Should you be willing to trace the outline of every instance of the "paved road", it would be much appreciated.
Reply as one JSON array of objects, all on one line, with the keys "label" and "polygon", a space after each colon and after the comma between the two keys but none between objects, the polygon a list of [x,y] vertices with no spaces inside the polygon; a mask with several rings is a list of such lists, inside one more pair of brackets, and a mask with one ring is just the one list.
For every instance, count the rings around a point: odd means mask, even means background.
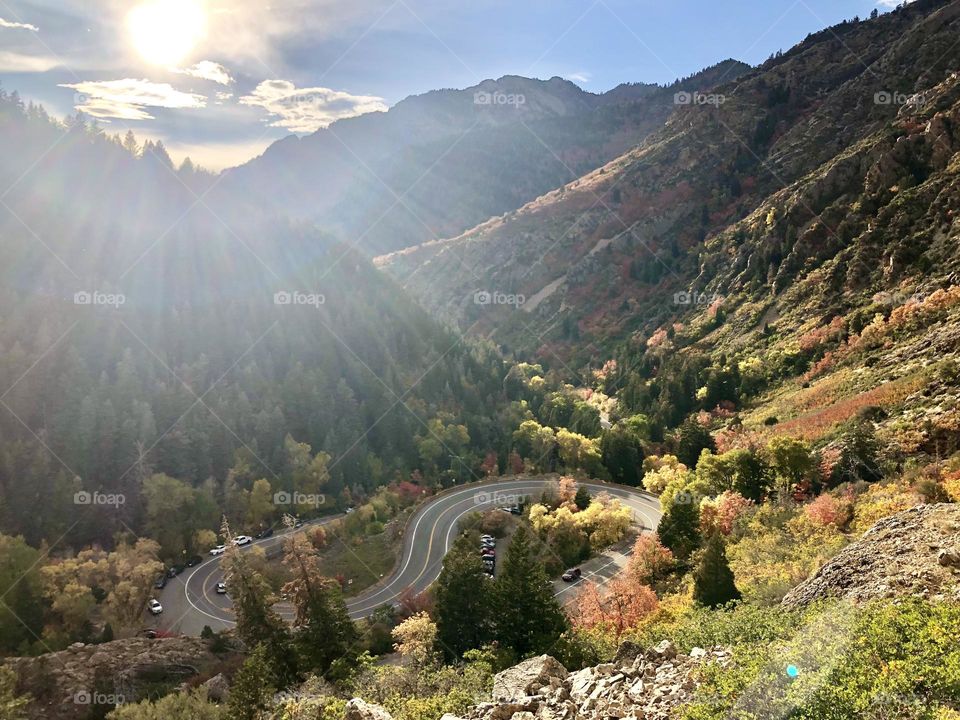
[{"label": "paved road", "polygon": [[[475,484],[443,493],[417,510],[407,525],[399,565],[390,577],[347,603],[350,614],[355,619],[365,617],[384,604],[395,602],[408,587],[418,593],[429,587],[439,575],[444,557],[457,537],[458,521],[469,513],[517,503],[523,498],[538,500],[543,490],[555,481],[551,479],[521,479],[488,484]],[[229,597],[215,594],[216,585],[222,578],[219,558],[214,558],[170,581],[160,598],[165,610],[158,623],[163,628],[190,635],[199,634],[205,624],[216,630],[232,626],[234,619]],[[582,482],[593,494],[607,492],[632,509],[636,523],[643,529],[655,530],[660,518],[659,500],[635,489],[612,485]],[[617,552],[609,552],[584,565],[584,578],[602,583],[616,572],[626,561],[626,556]],[[256,542],[269,553],[278,552],[283,535]],[[564,600],[571,595],[570,590],[576,583],[568,585],[560,583],[557,587],[558,595]],[[284,617],[290,617],[290,609],[281,604],[277,608]]]}]

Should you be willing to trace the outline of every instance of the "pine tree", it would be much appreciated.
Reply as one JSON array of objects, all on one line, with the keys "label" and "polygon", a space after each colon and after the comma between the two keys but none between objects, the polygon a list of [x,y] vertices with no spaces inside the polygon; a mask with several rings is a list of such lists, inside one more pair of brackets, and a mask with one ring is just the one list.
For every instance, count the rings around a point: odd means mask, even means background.
[{"label": "pine tree", "polygon": [[691,418],[682,424],[678,432],[677,441],[677,450],[676,455],[681,462],[691,468],[695,468],[699,460],[702,450],[707,449],[713,452],[717,451],[712,437],[708,430],[695,419]]},{"label": "pine tree", "polygon": [[296,613],[294,624],[296,630],[295,643],[305,668],[324,674],[332,663],[346,655],[357,636],[356,629],[349,615],[339,585],[333,580],[322,575],[316,551],[304,534],[295,534],[286,543],[284,563],[290,570],[294,578],[284,586],[284,591],[292,600]]},{"label": "pine tree", "polygon": [[262,643],[251,652],[235,676],[230,688],[229,699],[229,717],[233,720],[256,720],[261,717],[261,713],[267,709],[269,701],[277,689],[276,679],[271,670],[271,664],[268,651]]},{"label": "pine tree", "polygon": [[435,615],[437,622],[439,643],[444,652],[453,659],[458,659],[468,650],[481,648],[492,639],[491,614],[491,590],[489,581],[484,574],[480,557],[470,535],[460,537],[444,559],[443,568],[435,586],[434,594],[436,602]]},{"label": "pine tree", "polygon": [[741,594],[735,584],[734,574],[730,568],[725,551],[724,542],[719,532],[714,532],[710,537],[694,574],[694,598],[698,603],[707,607],[714,608],[721,606],[731,601],[741,599]]},{"label": "pine tree", "polygon": [[660,520],[658,534],[663,545],[672,551],[679,560],[686,560],[699,545],[701,540],[699,529],[699,509],[695,504],[688,502],[674,502]]},{"label": "pine tree", "polygon": [[295,681],[298,675],[296,659],[291,650],[291,637],[287,625],[272,607],[273,594],[267,582],[260,574],[253,570],[242,556],[239,549],[233,545],[229,528],[225,522],[223,535],[227,542],[227,549],[222,562],[225,580],[230,590],[237,621],[237,633],[242,642],[249,648],[263,647],[266,659],[279,687],[285,687]]},{"label": "pine tree", "polygon": [[567,628],[567,622],[562,610],[554,595],[554,589],[547,576],[543,566],[536,557],[529,532],[522,525],[515,534],[506,554],[501,573],[496,580],[494,606],[495,610],[496,636],[502,646],[512,649],[519,658],[547,652]]},{"label": "pine tree", "polygon": [[580,511],[586,510],[592,504],[592,497],[588,489],[584,486],[580,486],[578,489],[574,498],[574,503]]}]

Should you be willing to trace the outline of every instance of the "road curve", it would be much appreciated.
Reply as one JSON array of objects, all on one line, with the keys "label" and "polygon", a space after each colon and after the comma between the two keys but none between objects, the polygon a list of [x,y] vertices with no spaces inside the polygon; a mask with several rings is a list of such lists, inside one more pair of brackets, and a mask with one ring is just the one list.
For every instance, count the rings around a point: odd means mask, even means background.
[{"label": "road curve", "polygon": [[[390,576],[358,596],[348,600],[347,605],[351,618],[363,618],[382,605],[395,602],[407,588],[415,592],[426,590],[440,574],[444,557],[456,539],[459,520],[469,513],[517,503],[522,497],[537,501],[544,489],[555,483],[555,478],[541,479],[521,479],[468,485],[443,492],[419,508],[409,520],[405,530],[399,563]],[[205,624],[216,630],[232,626],[234,618],[228,597],[215,594],[216,584],[221,581],[220,558],[213,558],[172,582],[160,597],[166,611],[160,627],[186,634],[199,634]],[[605,491],[633,510],[635,522],[643,529],[654,530],[661,516],[659,501],[653,496],[633,488],[597,482],[582,482],[594,495]],[[269,553],[279,550],[283,535],[256,542]],[[289,617],[289,609],[279,605],[280,614]],[[318,522],[329,522],[333,517]]]}]

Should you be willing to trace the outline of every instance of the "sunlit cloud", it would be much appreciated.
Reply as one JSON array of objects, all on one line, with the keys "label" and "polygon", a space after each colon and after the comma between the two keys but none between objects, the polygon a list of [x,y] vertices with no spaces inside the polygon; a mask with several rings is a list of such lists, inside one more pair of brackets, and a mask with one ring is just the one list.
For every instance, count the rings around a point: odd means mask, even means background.
[{"label": "sunlit cloud", "polygon": [[0,18],[0,28],[15,29],[22,29],[34,32],[39,32],[39,28],[34,25],[26,23],[8,21],[3,18]]},{"label": "sunlit cloud", "polygon": [[207,98],[202,95],[180,92],[167,83],[154,83],[147,80],[129,78],[120,80],[64,84],[60,86],[74,90],[77,94],[74,108],[93,117],[132,120],[150,120],[155,118],[146,108],[189,109],[205,108]]},{"label": "sunlit cloud", "polygon": [[10,51],[0,51],[0,73],[42,73],[58,67],[60,63],[58,59],[46,56],[33,56]]},{"label": "sunlit cloud", "polygon": [[210,61],[204,60],[190,67],[181,69],[175,69],[174,72],[180,74],[211,81],[226,86],[232,85],[234,80],[227,68],[220,64]]},{"label": "sunlit cloud", "polygon": [[268,125],[289,130],[296,133],[309,133],[325,127],[338,120],[357,116],[365,113],[386,111],[388,107],[382,98],[371,96],[359,96],[326,88],[297,88],[293,83],[283,80],[269,80],[260,83],[251,94],[241,97],[239,102],[244,105],[259,107],[267,111],[274,119]]},{"label": "sunlit cloud", "polygon": [[565,76],[565,79],[575,83],[585,84],[590,82],[592,79],[592,74],[588,72],[575,72]]}]

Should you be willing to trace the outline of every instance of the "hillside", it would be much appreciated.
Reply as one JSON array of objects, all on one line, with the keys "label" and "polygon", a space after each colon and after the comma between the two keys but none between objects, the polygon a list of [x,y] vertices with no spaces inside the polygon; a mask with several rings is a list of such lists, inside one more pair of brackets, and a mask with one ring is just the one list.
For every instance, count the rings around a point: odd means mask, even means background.
[{"label": "hillside", "polygon": [[[135,155],[98,130],[76,120],[69,130],[4,94],[0,101],[4,173],[12,185],[0,213],[0,297],[5,311],[0,327],[3,414],[0,421],[0,518],[5,532],[36,545],[61,538],[61,550],[93,543],[111,544],[119,529],[142,532],[149,521],[161,533],[143,482],[156,473],[176,479],[177,492],[153,499],[180,506],[168,508],[166,553],[205,550],[189,529],[172,530],[172,517],[188,526],[218,528],[223,510],[232,507],[239,522],[260,524],[247,510],[255,483],[258,495],[292,481],[291,454],[304,453],[322,472],[332,504],[408,475],[421,462],[417,436],[428,437],[427,423],[440,416],[459,433],[435,471],[445,472],[455,451],[468,464],[498,443],[500,431],[489,419],[497,411],[502,362],[442,329],[364,258],[314,229],[254,213],[231,215],[227,224],[189,183],[206,178],[176,172],[153,145]],[[78,491],[122,497],[121,507],[75,507]]]},{"label": "hillside", "polygon": [[558,77],[545,82],[510,75],[461,90],[441,90],[405,99],[389,111],[340,121],[305,138],[289,137],[272,145],[261,157],[228,172],[214,196],[228,206],[243,200],[293,217],[316,221],[367,253],[377,254],[460,233],[493,215],[513,210],[543,193],[600,166],[629,149],[662,124],[671,111],[674,92],[702,90],[743,73],[749,66],[730,60],[667,87],[626,83],[604,94],[591,94]]},{"label": "hillside", "polygon": [[[706,309],[674,303],[674,294],[691,290],[796,309],[789,292],[826,266],[835,266],[883,245],[869,218],[901,215],[906,202],[919,207],[950,178],[955,50],[949,44],[957,25],[957,3],[919,2],[874,20],[848,23],[822,31],[764,66],[714,90],[723,102],[679,107],[662,130],[608,165],[534,201],[517,212],[488,221],[460,237],[387,256],[379,260],[433,311],[479,327],[510,347],[532,353],[541,348],[583,361],[591,355],[574,348],[592,343],[608,349],[618,340],[647,338],[666,321],[689,321]],[[927,267],[942,268],[942,254],[921,260],[919,247],[906,259],[902,250],[884,275],[871,256],[854,294],[842,302],[860,302],[879,290],[898,286]],[[525,295],[524,315],[475,305],[472,296],[477,289]],[[940,231],[936,217],[913,218],[912,233]],[[902,105],[902,99],[921,92],[926,103]],[[918,143],[928,149],[907,161],[904,153]],[[908,171],[913,177],[908,188],[899,182]]]}]

